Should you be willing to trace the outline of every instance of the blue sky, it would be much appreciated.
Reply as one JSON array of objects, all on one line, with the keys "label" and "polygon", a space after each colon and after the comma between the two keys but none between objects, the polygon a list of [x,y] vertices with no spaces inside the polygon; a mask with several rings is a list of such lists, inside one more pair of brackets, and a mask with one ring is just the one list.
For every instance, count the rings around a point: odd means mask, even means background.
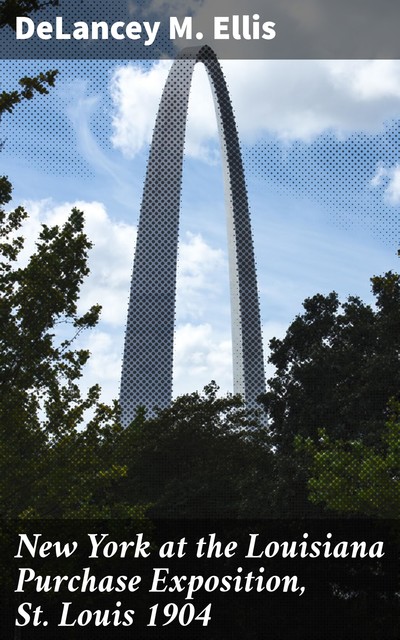
[{"label": "blue sky", "polygon": [[[399,123],[400,119],[400,63],[390,61],[224,61],[223,66],[230,90],[243,149],[253,228],[265,346],[274,335],[281,336],[307,296],[337,290],[343,300],[349,293],[371,301],[369,279],[371,275],[397,269],[400,193]],[[94,244],[90,259],[92,273],[82,292],[81,310],[98,301],[104,308],[101,325],[83,339],[93,355],[82,385],[100,381],[107,401],[118,394],[123,336],[136,230],[148,150],[156,109],[170,63],[48,61],[22,62],[2,62],[3,89],[14,87],[19,77],[50,68],[60,69],[56,87],[47,97],[38,97],[2,118],[1,129],[5,144],[1,155],[2,169],[14,185],[14,203],[24,202],[31,216],[27,226],[27,253],[31,249],[41,222],[61,222],[75,203],[86,212],[87,231]],[[182,199],[180,266],[178,278],[174,392],[180,393],[202,387],[214,377],[224,392],[231,389],[229,296],[222,178],[211,94],[204,70],[197,64],[190,105]]]}]

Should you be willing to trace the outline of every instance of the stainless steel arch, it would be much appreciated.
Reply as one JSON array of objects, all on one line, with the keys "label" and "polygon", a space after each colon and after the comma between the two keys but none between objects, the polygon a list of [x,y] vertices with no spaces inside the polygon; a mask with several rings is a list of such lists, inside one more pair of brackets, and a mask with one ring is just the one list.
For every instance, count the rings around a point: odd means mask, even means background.
[{"label": "stainless steel arch", "polygon": [[189,94],[193,70],[196,63],[201,62],[205,65],[213,92],[221,144],[227,217],[232,329],[234,393],[242,393],[248,406],[254,406],[259,395],[265,391],[265,378],[260,315],[253,246],[246,188],[239,142],[231,103],[225,79],[216,56],[208,46],[185,50],[172,66],[161,99],[152,140],[143,194],[132,278],[123,360],[120,396],[123,425],[130,423],[138,406],[145,406],[151,414],[153,406],[166,407],[172,400],[173,347],[178,237],[183,157]]}]

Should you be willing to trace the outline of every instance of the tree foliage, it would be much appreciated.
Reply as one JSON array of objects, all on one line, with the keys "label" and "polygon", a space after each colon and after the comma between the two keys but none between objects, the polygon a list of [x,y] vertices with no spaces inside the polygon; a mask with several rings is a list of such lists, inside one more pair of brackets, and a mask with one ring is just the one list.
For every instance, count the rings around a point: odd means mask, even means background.
[{"label": "tree foliage", "polygon": [[255,412],[246,410],[239,396],[218,397],[215,383],[208,384],[203,393],[186,394],[147,421],[141,412],[126,431],[119,426],[118,405],[106,406],[100,402],[100,389],[96,384],[83,397],[78,383],[90,352],[76,346],[79,333],[95,327],[101,309],[97,304],[83,314],[77,313],[80,286],[89,272],[87,258],[91,245],[85,233],[83,213],[74,208],[64,226],[43,226],[33,253],[24,264],[20,257],[24,246],[23,227],[27,212],[21,207],[7,213],[4,208],[11,198],[11,187],[7,179],[0,180],[1,209],[0,214],[0,341],[0,505],[2,516],[80,517],[144,515],[142,505],[152,504],[152,515],[190,517],[202,516],[231,517],[269,513],[271,455],[269,437],[265,426]]},{"label": "tree foliage", "polygon": [[70,517],[137,513],[131,503],[121,503],[112,492],[117,480],[126,476],[126,468],[116,463],[114,457],[114,443],[120,431],[117,406],[106,406],[100,402],[100,388],[96,384],[82,397],[78,382],[89,356],[88,350],[74,347],[78,334],[95,326],[101,307],[96,304],[83,314],[77,313],[80,286],[88,273],[87,256],[91,245],[84,232],[83,212],[73,209],[65,225],[50,227],[43,224],[34,252],[24,265],[20,258],[23,247],[22,225],[28,213],[21,207],[6,213],[3,207],[10,201],[12,187],[5,177],[0,182],[0,293],[0,506],[3,517],[11,517],[32,515],[46,517]]},{"label": "tree foliage", "polygon": [[324,429],[320,431],[318,441],[297,437],[295,445],[309,456],[310,476],[308,483],[311,500],[316,503],[323,503],[333,510],[344,513],[361,514],[373,517],[391,518],[398,519],[400,515],[400,403],[391,404],[391,415],[375,446],[369,446],[360,440],[335,440],[329,437]]},{"label": "tree foliage", "polygon": [[[80,287],[88,272],[87,258],[91,245],[84,231],[83,213],[74,208],[64,226],[43,226],[33,254],[23,263],[23,225],[27,214],[21,206],[7,213],[4,209],[11,197],[11,184],[4,178],[0,179],[0,505],[3,516],[71,517],[144,514],[141,505],[151,505],[149,513],[159,517],[234,517],[320,515],[321,503],[333,511],[340,503],[345,511],[374,512],[379,501],[385,500],[389,513],[397,512],[397,498],[390,499],[397,461],[393,453],[397,421],[389,422],[390,435],[382,439],[389,396],[397,400],[400,386],[400,277],[392,272],[371,279],[377,307],[373,308],[354,296],[341,305],[336,294],[317,295],[304,302],[304,312],[292,322],[284,339],[271,341],[271,362],[277,367],[264,400],[269,422],[246,409],[239,396],[218,397],[216,383],[209,384],[202,393],[186,394],[148,420],[141,411],[128,429],[120,428],[117,402],[108,407],[100,402],[100,389],[96,384],[83,397],[78,383],[90,352],[77,346],[76,337],[95,326],[101,309],[97,304],[82,314],[77,313]],[[375,493],[362,484],[370,471]],[[318,437],[324,428],[321,445],[312,444]],[[295,447],[296,438],[308,446]],[[356,502],[354,496],[355,487],[360,487]]]},{"label": "tree foliage", "polygon": [[218,386],[213,382],[206,386],[203,393],[196,392],[179,397],[169,408],[162,410],[153,418],[146,420],[140,415],[122,435],[119,442],[121,452],[118,457],[128,466],[128,481],[124,487],[131,496],[152,504],[151,514],[158,517],[220,517],[257,516],[268,513],[268,497],[271,480],[271,455],[269,437],[265,426],[255,412],[246,409],[240,397],[231,395],[221,398],[217,396]]},{"label": "tree foliage", "polygon": [[[44,95],[49,93],[49,88],[54,86],[56,77],[59,72],[56,70],[50,70],[45,72],[41,72],[36,75],[31,77],[25,76],[18,81],[21,88],[10,91],[2,91],[0,94],[0,118],[5,112],[12,113],[16,105],[22,101],[27,99],[29,100],[38,94]],[[39,2],[36,0],[4,0],[0,5],[0,29],[8,26],[15,30],[15,20],[17,16],[26,16],[43,8],[50,5],[54,6],[58,6],[58,0],[49,0],[46,2]]]},{"label": "tree foliage", "polygon": [[22,77],[19,81],[21,88],[20,90],[4,91],[0,94],[0,117],[4,112],[12,113],[12,112],[17,104],[26,99],[32,99],[35,94],[39,94],[44,95],[49,93],[49,88],[54,86],[56,77],[59,71],[55,70],[50,70],[45,72],[41,72],[35,76],[31,77],[26,76]]},{"label": "tree foliage", "polygon": [[350,297],[342,305],[335,292],[325,296],[318,294],[304,301],[304,313],[295,318],[282,340],[272,339],[270,362],[276,366],[276,373],[269,381],[269,388],[263,400],[274,437],[277,471],[276,503],[278,511],[312,515],[320,512],[308,502],[306,462],[294,447],[295,436],[316,438],[322,428],[330,439],[358,440],[368,446],[377,445],[387,417],[387,405],[390,398],[399,398],[400,378],[400,275],[389,272],[381,276],[372,278],[372,290],[376,299],[375,308],[362,302],[358,297]]}]

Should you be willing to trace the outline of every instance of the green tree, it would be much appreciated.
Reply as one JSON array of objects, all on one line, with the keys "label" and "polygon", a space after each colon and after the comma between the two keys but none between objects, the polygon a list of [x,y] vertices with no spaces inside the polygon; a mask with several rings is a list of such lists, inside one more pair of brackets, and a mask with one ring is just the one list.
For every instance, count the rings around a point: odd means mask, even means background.
[{"label": "green tree", "polygon": [[82,315],[78,314],[77,308],[80,286],[89,272],[87,258],[91,245],[84,232],[84,221],[82,212],[74,208],[64,226],[43,226],[33,253],[24,267],[19,260],[24,244],[22,226],[27,214],[21,206],[6,214],[4,207],[11,199],[11,185],[5,177],[0,182],[0,490],[0,508],[3,517],[32,516],[55,517],[78,517],[102,515],[131,515],[136,512],[129,501],[123,504],[113,493],[115,483],[126,475],[126,468],[114,461],[115,443],[121,430],[118,424],[118,409],[116,405],[109,407],[100,402],[100,388],[95,384],[83,398],[78,384],[83,368],[89,357],[89,350],[74,348],[75,340],[81,332],[96,326],[101,306],[95,305]]},{"label": "green tree", "polygon": [[[0,118],[5,113],[12,113],[16,105],[22,101],[27,99],[29,100],[38,94],[44,95],[49,93],[49,88],[54,86],[56,77],[59,72],[56,70],[50,70],[45,72],[41,72],[32,77],[24,76],[19,81],[20,88],[10,91],[2,91],[0,94]],[[49,0],[46,2],[39,2],[36,0],[4,0],[0,5],[0,29],[8,26],[15,30],[15,20],[16,16],[26,16],[31,13],[39,10],[48,5],[58,6],[58,0]]]},{"label": "green tree", "polygon": [[49,93],[49,88],[54,86],[56,77],[59,72],[56,70],[52,70],[45,72],[41,72],[37,75],[32,77],[25,76],[18,81],[22,89],[10,91],[3,91],[0,95],[0,116],[6,112],[11,113],[17,104],[26,99],[32,99],[36,93],[43,95]]},{"label": "green tree", "polygon": [[118,458],[128,469],[128,478],[123,490],[135,500],[153,504],[149,513],[157,517],[255,517],[268,514],[268,498],[271,481],[271,455],[269,437],[265,426],[255,412],[246,409],[240,396],[217,397],[217,385],[212,381],[201,394],[197,392],[184,395],[176,399],[169,408],[159,411],[155,417],[147,420],[140,413],[130,427],[125,430],[120,437]]},{"label": "green tree", "polygon": [[386,409],[389,398],[398,398],[400,387],[400,276],[390,272],[382,276],[372,278],[372,290],[376,299],[375,309],[355,297],[350,297],[341,305],[335,292],[325,296],[318,294],[304,301],[304,313],[296,317],[282,340],[272,339],[270,362],[276,366],[276,373],[268,382],[270,387],[263,400],[266,409],[276,448],[277,481],[275,499],[277,514],[311,515],[319,513],[319,509],[308,502],[306,462],[294,447],[295,435],[314,438],[322,427],[331,439],[357,439],[367,445],[377,445],[387,417]]},{"label": "green tree", "polygon": [[[130,505],[117,503],[113,509],[109,494],[117,478],[122,478],[127,471],[113,462],[111,442],[118,432],[116,407],[106,407],[99,402],[100,390],[98,385],[89,390],[86,398],[82,398],[77,383],[89,354],[86,350],[72,349],[73,342],[80,332],[96,324],[101,309],[97,304],[80,318],[77,314],[77,302],[80,284],[88,273],[87,252],[91,246],[83,231],[83,214],[75,209],[62,229],[43,227],[36,251],[25,268],[21,268],[18,259],[24,243],[22,236],[17,236],[27,215],[22,206],[7,214],[3,208],[11,199],[11,185],[5,176],[0,181],[0,468],[0,512],[2,517],[35,516],[53,517],[94,516],[116,513],[133,514]],[[12,112],[17,104],[38,94],[47,94],[55,82],[58,71],[52,70],[19,79],[20,89],[0,93],[0,116]],[[57,0],[43,2],[24,0],[6,0],[0,4],[0,28],[10,27],[15,30],[15,17],[28,15],[48,5],[58,5]],[[72,333],[61,342],[56,339],[56,327],[71,327]],[[86,410],[95,414],[83,429]]]},{"label": "green tree", "polygon": [[331,439],[324,430],[320,431],[318,440],[297,437],[296,442],[298,449],[305,452],[309,458],[310,477],[308,483],[311,501],[315,503],[324,503],[328,508],[343,513],[360,514],[375,517],[399,519],[400,515],[400,403],[392,402],[391,407],[391,414],[375,446],[369,446],[360,440],[352,440],[348,441]]}]

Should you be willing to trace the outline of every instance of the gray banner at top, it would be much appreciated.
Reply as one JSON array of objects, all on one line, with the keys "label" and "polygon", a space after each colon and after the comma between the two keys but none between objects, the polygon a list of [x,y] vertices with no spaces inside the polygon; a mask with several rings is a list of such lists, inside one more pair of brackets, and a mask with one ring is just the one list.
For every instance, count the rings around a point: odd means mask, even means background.
[{"label": "gray banner at top", "polygon": [[180,50],[189,46],[209,44],[220,59],[400,59],[400,3],[393,0],[334,0],[245,0],[176,0],[169,2],[154,0],[60,0],[58,6],[47,7],[26,15],[13,16],[8,3],[0,2],[0,21],[4,26],[0,30],[1,58],[6,59],[139,59],[175,58]]}]

